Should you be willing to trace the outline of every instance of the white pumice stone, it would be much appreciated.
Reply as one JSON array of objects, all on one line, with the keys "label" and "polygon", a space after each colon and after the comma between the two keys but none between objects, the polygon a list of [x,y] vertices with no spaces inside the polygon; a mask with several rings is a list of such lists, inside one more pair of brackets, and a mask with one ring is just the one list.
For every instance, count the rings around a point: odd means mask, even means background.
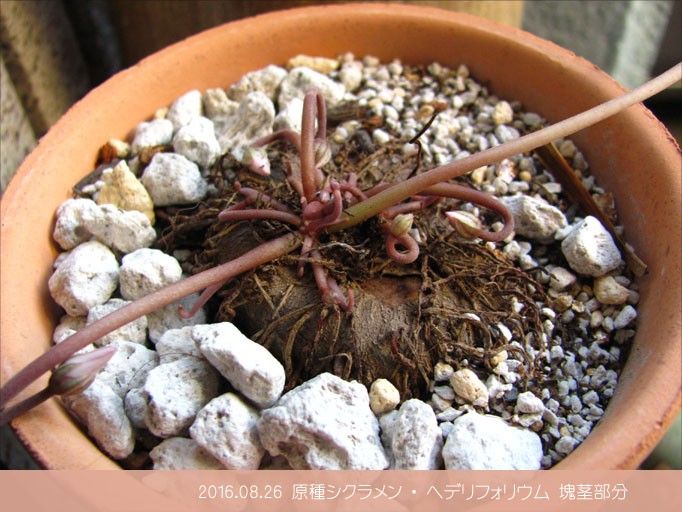
[{"label": "white pumice stone", "polygon": [[110,297],[117,287],[119,275],[119,266],[114,255],[109,248],[97,241],[89,241],[75,247],[61,263],[48,281],[48,286],[52,297],[70,316],[81,316],[87,314],[88,310],[94,306],[105,303]]},{"label": "white pumice stone", "polygon": [[361,85],[363,77],[362,74],[362,65],[358,62],[347,62],[342,65],[339,74],[339,79],[346,89],[348,91],[353,92]]},{"label": "white pumice stone", "polygon": [[572,269],[580,274],[599,277],[618,267],[622,262],[620,253],[608,231],[604,227],[595,217],[588,216],[576,225],[561,243],[561,250]]},{"label": "white pumice stone", "polygon": [[518,234],[534,240],[547,240],[552,238],[557,230],[567,225],[566,218],[559,209],[551,205],[543,199],[533,197],[525,195],[518,195],[501,198],[510,211],[514,219],[515,231]]},{"label": "white pumice stone", "polygon": [[301,129],[301,122],[303,110],[303,100],[300,98],[292,98],[277,114],[272,125],[274,130],[283,130],[288,129],[300,133]]},{"label": "white pumice stone", "polygon": [[576,276],[565,268],[557,266],[554,266],[549,269],[550,279],[550,288],[557,291],[562,291],[573,285],[576,281]]},{"label": "white pumice stone", "polygon": [[156,153],[141,176],[141,181],[149,193],[156,206],[165,206],[179,204],[188,204],[196,202],[204,198],[207,191],[207,185],[201,174],[197,165],[182,155],[171,153]]},{"label": "white pumice stone", "polygon": [[132,389],[140,387],[144,384],[149,372],[158,365],[159,358],[156,352],[148,349],[139,344],[125,341],[115,341],[109,344],[116,347],[116,351],[106,365],[97,375],[97,379],[109,385],[116,394],[122,398]]},{"label": "white pumice stone", "polygon": [[436,414],[437,420],[441,422],[451,422],[456,418],[464,414],[464,411],[450,407]]},{"label": "white pumice stone", "polygon": [[182,126],[186,125],[196,118],[202,115],[202,96],[200,91],[196,90],[191,90],[178,98],[173,102],[168,111],[166,117],[173,125],[175,131],[179,130]]},{"label": "white pumice stone", "polygon": [[99,207],[93,200],[84,198],[72,199],[65,200],[58,208],[56,214],[56,221],[53,236],[54,240],[65,250],[69,250],[90,239],[92,236],[89,230],[84,227],[84,218],[96,217],[99,213]]},{"label": "white pumice stone", "polygon": [[452,366],[446,363],[440,361],[435,364],[434,369],[434,380],[438,382],[447,381],[451,377],[454,372],[454,370]]},{"label": "white pumice stone", "polygon": [[238,158],[240,154],[244,152],[244,147],[249,146],[252,141],[272,132],[273,124],[275,117],[275,108],[271,99],[262,92],[257,91],[247,94],[241,101],[238,109],[233,115],[216,118],[215,123],[215,132],[222,153],[232,151],[234,156]]},{"label": "white pumice stone", "polygon": [[278,99],[278,104],[281,110],[294,97],[303,98],[308,91],[315,89],[319,91],[326,100],[328,107],[333,107],[342,101],[346,92],[345,87],[341,84],[318,72],[305,67],[298,67],[290,70],[281,83]]},{"label": "white pumice stone", "polygon": [[226,93],[223,89],[217,88],[206,89],[202,97],[202,100],[205,114],[210,120],[218,117],[234,115],[239,105],[239,103],[228,98]]},{"label": "white pumice stone", "polygon": [[433,391],[438,396],[442,399],[447,401],[451,401],[455,399],[455,395],[454,391],[451,386],[447,385],[443,385],[439,386],[434,386]]},{"label": "white pumice stone", "polygon": [[441,465],[441,451],[443,444],[442,434],[432,408],[422,401],[415,399],[410,399],[403,403],[397,413],[392,417],[392,421],[382,423],[382,441],[391,455],[393,462],[390,469],[427,470],[438,469]]},{"label": "white pumice stone", "polygon": [[195,315],[189,318],[184,318],[179,315],[177,307],[181,306],[187,310],[191,309],[193,305],[199,298],[199,294],[195,293],[183,298],[179,301],[164,307],[147,315],[148,319],[148,332],[150,341],[155,344],[159,342],[164,333],[172,329],[179,329],[184,327],[197,325],[206,323],[206,314],[204,309],[200,308]]},{"label": "white pumice stone", "polygon": [[143,248],[135,251],[123,257],[120,270],[120,291],[124,299],[133,300],[140,298],[180,280],[182,276],[182,271],[180,265],[176,259],[156,249]]},{"label": "white pumice stone", "polygon": [[576,146],[574,142],[569,139],[564,139],[558,146],[559,152],[566,158],[573,158],[578,151]]},{"label": "white pumice stone", "polygon": [[193,326],[186,326],[181,328],[166,330],[156,344],[155,348],[159,356],[159,364],[169,363],[182,358],[188,356],[204,359],[204,357],[194,341],[192,337]]},{"label": "white pumice stone", "polygon": [[144,391],[142,387],[131,389],[126,393],[124,399],[124,410],[133,427],[140,429],[146,429],[145,417],[147,413],[148,405],[144,395]]},{"label": "white pumice stone", "polygon": [[536,113],[531,112],[527,112],[521,116],[524,123],[531,128],[535,128],[539,126],[543,123],[543,118]]},{"label": "white pumice stone", "polygon": [[181,127],[176,133],[173,139],[173,147],[176,153],[181,154],[201,167],[206,168],[210,167],[217,159],[222,152],[215,135],[213,122],[205,117],[201,116],[192,119],[189,123]]},{"label": "white pumice stone", "polygon": [[539,470],[543,453],[540,437],[532,431],[508,425],[504,420],[496,416],[482,415],[472,411],[456,419],[444,445],[442,453],[446,469],[465,470]]},{"label": "white pumice stone", "polygon": [[603,304],[612,305],[618,305],[623,304],[628,300],[630,293],[628,289],[620,284],[611,276],[602,276],[594,280],[593,290],[597,300]]},{"label": "white pumice stone", "polygon": [[488,391],[485,385],[473,371],[467,368],[456,371],[450,378],[450,384],[457,395],[473,405],[487,408],[489,397]]},{"label": "white pumice stone", "polygon": [[443,421],[438,425],[442,435],[443,439],[446,439],[453,427],[453,425],[451,421]]},{"label": "white pumice stone", "polygon": [[220,470],[225,469],[222,465],[195,441],[191,439],[180,437],[172,437],[163,441],[150,451],[150,457],[153,462],[153,470]]},{"label": "white pumice stone", "polygon": [[283,390],[285,382],[285,371],[280,362],[263,346],[250,340],[239,331],[234,325],[228,322],[209,325],[198,325],[193,328],[192,335],[201,352],[212,365],[239,391],[248,399],[261,408],[269,407],[277,401]]},{"label": "white pumice stone", "polygon": [[[380,438],[383,446],[386,447],[390,447],[393,427],[399,413],[400,412],[396,409],[384,414],[379,417]],[[394,463],[392,451],[389,448],[385,453],[389,462],[389,467],[392,467]]]},{"label": "white pumice stone", "polygon": [[498,125],[510,123],[513,119],[513,110],[511,106],[508,102],[504,101],[500,101],[495,105],[494,110],[492,114],[492,119],[495,124]]},{"label": "white pumice stone", "polygon": [[[114,341],[124,341],[145,345],[147,334],[147,318],[143,315],[137,319],[105,335],[94,342],[94,345],[99,347],[104,346]],[[95,306],[89,310],[86,323],[88,325],[131,303],[123,299],[113,298],[103,304]]]},{"label": "white pumice stone", "polygon": [[495,127],[494,133],[498,140],[502,143],[508,142],[516,139],[520,137],[519,131],[515,128],[511,126],[502,124]]},{"label": "white pumice stone", "polygon": [[515,409],[517,413],[532,414],[542,413],[545,408],[542,400],[529,391],[518,394]]},{"label": "white pumice stone", "polygon": [[495,399],[502,398],[506,392],[512,389],[512,384],[503,383],[495,374],[490,374],[486,381],[486,385],[490,398]]},{"label": "white pumice stone", "polygon": [[378,416],[394,409],[400,401],[400,395],[398,390],[391,382],[386,379],[377,379],[371,384],[369,392],[370,406],[374,414]]},{"label": "white pumice stone", "polygon": [[389,463],[380,441],[378,421],[369,408],[369,399],[366,387],[355,381],[347,382],[329,373],[323,373],[295,388],[282,396],[275,406],[262,411],[258,426],[259,437],[264,447],[273,456],[284,455],[293,469],[338,469],[357,470],[386,469]]},{"label": "white pumice stone", "polygon": [[379,145],[383,145],[390,141],[390,137],[389,133],[384,130],[377,128],[372,132],[372,138],[375,143]]},{"label": "white pumice stone", "polygon": [[570,436],[565,435],[558,440],[555,445],[555,450],[560,453],[566,455],[572,452],[577,444],[577,440]]},{"label": "white pumice stone", "polygon": [[435,411],[439,412],[447,409],[452,406],[452,400],[448,400],[444,399],[436,393],[432,393],[430,401],[430,404]]},{"label": "white pumice stone", "polygon": [[282,81],[287,75],[287,70],[281,67],[273,65],[269,65],[266,67],[246,74],[236,83],[229,88],[227,94],[232,100],[241,101],[250,93],[258,91],[263,93],[272,101],[274,101],[279,87]]},{"label": "white pumice stone", "polygon": [[176,361],[158,366],[150,371],[144,385],[144,393],[148,406],[145,422],[148,428],[154,435],[164,438],[184,434],[194,421],[197,413],[213,398],[218,395],[219,381],[219,374],[206,362],[193,357],[186,357]]},{"label": "white pumice stone", "polygon": [[62,397],[62,401],[69,410],[73,412],[101,448],[114,459],[123,459],[133,452],[135,442],[133,429],[125,413],[122,398],[118,395],[104,382],[97,377],[90,386],[79,394]]},{"label": "white pumice stone", "polygon": [[261,444],[258,436],[257,425],[259,414],[258,410],[247,404],[237,395],[233,393],[226,393],[210,401],[198,414],[189,431],[191,437],[201,446],[224,465],[227,469],[250,470],[258,469],[265,451]]},{"label": "white pumice stone", "polygon": [[89,215],[83,218],[83,227],[104,244],[122,253],[129,253],[141,248],[149,247],[154,241],[156,237],[156,233],[147,216],[140,211],[132,210],[123,210],[112,204],[99,205],[99,211],[94,215]]},{"label": "white pumice stone", "polygon": [[617,315],[614,320],[614,325],[613,323],[615,329],[622,329],[629,325],[633,321],[637,318],[637,312],[635,308],[630,305],[626,305]]},{"label": "white pumice stone", "polygon": [[173,123],[166,119],[155,119],[148,122],[143,122],[138,125],[131,146],[132,154],[137,154],[144,148],[170,144],[173,136]]},{"label": "white pumice stone", "polygon": [[53,333],[52,341],[56,344],[60,343],[62,341],[84,327],[86,323],[86,316],[72,316],[67,314],[62,316],[59,323]]}]

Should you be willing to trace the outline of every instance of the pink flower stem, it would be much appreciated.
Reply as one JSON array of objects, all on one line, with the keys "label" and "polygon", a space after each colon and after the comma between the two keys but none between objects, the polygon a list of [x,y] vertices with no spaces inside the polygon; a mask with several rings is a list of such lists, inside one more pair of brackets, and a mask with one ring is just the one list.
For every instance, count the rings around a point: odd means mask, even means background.
[{"label": "pink flower stem", "polygon": [[200,296],[189,310],[180,304],[177,309],[179,316],[184,319],[188,319],[194,316],[208,301],[216,293],[231,279],[228,279],[212,285],[203,290]]},{"label": "pink flower stem", "polygon": [[420,210],[424,208],[424,202],[417,200],[399,204],[388,208],[382,212],[382,216],[387,219],[393,219],[396,215],[409,213]]},{"label": "pink flower stem", "polygon": [[326,103],[323,95],[318,91],[314,91],[313,94],[315,94],[317,111],[317,131],[315,137],[315,139],[322,141],[326,141],[326,128],[327,120]]},{"label": "pink flower stem", "polygon": [[55,395],[53,391],[49,386],[16,404],[0,411],[0,426],[7,424],[14,418],[24,413],[42,403]]},{"label": "pink flower stem", "polygon": [[295,170],[292,166],[290,159],[285,159],[285,164],[288,172],[286,178],[287,182],[289,183],[300,198],[304,197],[300,174],[300,170]]},{"label": "pink flower stem", "polygon": [[249,199],[245,199],[243,200],[238,202],[228,207],[221,211],[233,211],[242,210],[246,208],[252,204],[252,201]]},{"label": "pink flower stem", "polygon": [[356,184],[349,181],[349,182],[340,184],[340,188],[344,193],[344,198],[348,203],[354,198],[363,201],[367,199],[367,195],[363,191],[358,188]]},{"label": "pink flower stem", "polygon": [[[387,233],[385,242],[387,253],[393,260],[401,264],[411,264],[419,257],[419,246],[412,236],[407,233],[397,237],[390,233]],[[401,252],[397,250],[397,243],[408,249],[404,252]]]},{"label": "pink flower stem", "polygon": [[244,210],[223,210],[218,215],[218,220],[225,222],[234,222],[248,220],[276,220],[298,226],[301,224],[300,217],[290,213],[272,209],[246,209]]},{"label": "pink flower stem", "polygon": [[301,179],[305,199],[310,203],[314,198],[315,194],[321,187],[320,176],[315,163],[314,140],[315,121],[319,110],[318,106],[321,96],[317,91],[307,92],[304,98],[303,112],[302,116],[300,157],[301,167]]},{"label": "pink flower stem", "polygon": [[293,215],[293,212],[284,204],[272,198],[268,195],[255,189],[248,187],[243,187],[237,180],[234,184],[235,189],[243,196],[252,203],[259,202],[282,212],[285,212]]}]

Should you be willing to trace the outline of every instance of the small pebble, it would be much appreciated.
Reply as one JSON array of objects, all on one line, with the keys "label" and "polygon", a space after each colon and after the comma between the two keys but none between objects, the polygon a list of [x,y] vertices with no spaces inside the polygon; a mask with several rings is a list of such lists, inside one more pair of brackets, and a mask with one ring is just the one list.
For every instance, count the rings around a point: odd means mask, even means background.
[{"label": "small pebble", "polygon": [[113,253],[104,245],[96,241],[90,241],[81,244],[74,248],[59,265],[48,281],[48,288],[53,299],[71,316],[81,316],[87,314],[90,308],[105,303],[111,296],[118,284],[119,276],[119,266]]},{"label": "small pebble", "polygon": [[468,369],[463,369],[455,372],[450,378],[450,382],[453,389],[456,394],[468,402],[481,407],[487,408],[489,396],[488,391],[485,385],[474,372]]},{"label": "small pebble", "polygon": [[120,272],[120,285],[121,295],[128,300],[134,300],[149,294],[179,280],[182,276],[182,271],[176,259],[157,249],[150,249],[144,248],[135,251],[123,257]]},{"label": "small pebble", "polygon": [[605,276],[594,279],[594,293],[597,300],[603,304],[616,305],[625,303],[629,297],[629,292],[627,288],[621,285],[611,276]]},{"label": "small pebble", "polygon": [[538,398],[530,392],[523,392],[518,395],[516,406],[515,408],[518,412],[530,414],[541,413],[543,412],[545,408],[543,402]]},{"label": "small pebble", "polygon": [[207,189],[207,185],[196,164],[179,154],[165,153],[156,153],[141,176],[141,181],[149,193],[155,206],[164,206],[178,204],[189,204],[197,202],[205,197]]},{"label": "small pebble", "polygon": [[597,277],[603,275],[616,268],[622,263],[621,256],[611,236],[608,232],[596,218],[588,216],[574,227],[561,244],[561,249],[572,269],[581,274]]},{"label": "small pebble", "polygon": [[386,379],[377,379],[371,384],[369,393],[370,407],[375,415],[379,416],[394,409],[400,401],[400,395],[398,390],[391,382]]},{"label": "small pebble", "polygon": [[149,122],[143,122],[138,125],[131,145],[131,149],[134,154],[139,153],[143,148],[152,147],[170,144],[172,139],[174,127],[171,121],[164,119],[156,119]]},{"label": "small pebble", "polygon": [[194,119],[202,115],[202,96],[199,90],[193,90],[184,94],[175,100],[171,105],[165,118],[172,123],[174,130],[178,130],[183,126],[187,125]]},{"label": "small pebble", "polygon": [[449,380],[454,372],[454,370],[452,366],[446,363],[438,361],[434,367],[434,380],[438,382]]},{"label": "small pebble", "polygon": [[616,329],[622,329],[626,327],[637,318],[637,312],[634,307],[630,305],[626,305],[618,314],[613,321],[613,327]]}]

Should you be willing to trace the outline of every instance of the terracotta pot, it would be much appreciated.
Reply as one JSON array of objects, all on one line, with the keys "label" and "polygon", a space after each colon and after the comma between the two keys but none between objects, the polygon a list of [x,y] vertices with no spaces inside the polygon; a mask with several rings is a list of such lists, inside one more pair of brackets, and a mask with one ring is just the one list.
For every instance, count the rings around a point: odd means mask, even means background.
[{"label": "terracotta pot", "polygon": [[[357,55],[372,54],[386,61],[396,57],[413,64],[437,61],[450,66],[466,63],[475,77],[503,97],[522,101],[525,107],[555,122],[621,93],[624,89],[592,64],[555,45],[524,32],[468,15],[412,6],[371,4],[316,7],[254,17],[209,30],[161,51],[104,83],[79,102],[55,125],[25,161],[2,199],[2,331],[1,346],[3,382],[47,348],[59,312],[47,293],[47,282],[57,250],[51,238],[55,208],[69,196],[70,187],[92,168],[98,148],[111,137],[124,138],[140,122],[184,92],[194,88],[225,87],[249,71],[274,63],[281,64],[297,53],[331,56],[350,50]],[[681,314],[680,280],[681,238],[680,152],[673,139],[648,110],[638,105],[573,137],[586,156],[600,184],[614,193],[627,239],[649,266],[649,274],[641,280],[640,320],[636,340],[619,385],[603,419],[587,440],[558,466],[562,468],[635,468],[665,431],[680,406]],[[13,422],[14,430],[39,462],[47,468],[113,468],[118,467],[95,447],[53,399]]]}]

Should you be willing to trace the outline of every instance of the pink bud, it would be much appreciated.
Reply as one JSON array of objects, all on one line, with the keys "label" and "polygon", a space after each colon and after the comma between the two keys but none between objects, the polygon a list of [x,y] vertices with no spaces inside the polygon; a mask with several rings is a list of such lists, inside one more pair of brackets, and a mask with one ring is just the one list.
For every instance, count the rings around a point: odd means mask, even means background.
[{"label": "pink bud", "polygon": [[392,220],[389,228],[392,235],[396,237],[400,237],[408,233],[412,228],[414,218],[414,214],[397,214]]},{"label": "pink bud", "polygon": [[449,222],[458,233],[464,238],[471,239],[478,237],[481,232],[481,221],[474,215],[465,211],[447,211],[445,213]]},{"label": "pink bud", "polygon": [[97,374],[109,361],[116,351],[116,346],[110,345],[85,353],[73,356],[54,370],[49,381],[48,386],[55,395],[69,395],[78,393],[84,391],[94,380]]},{"label": "pink bud", "polygon": [[330,144],[326,140],[322,139],[315,139],[313,144],[314,154],[315,167],[320,168],[330,161],[332,156]]},{"label": "pink bud", "polygon": [[266,152],[259,148],[253,148],[249,147],[244,150],[244,153],[242,159],[242,163],[246,165],[251,172],[263,176],[269,176],[271,171],[270,168],[270,163]]}]

